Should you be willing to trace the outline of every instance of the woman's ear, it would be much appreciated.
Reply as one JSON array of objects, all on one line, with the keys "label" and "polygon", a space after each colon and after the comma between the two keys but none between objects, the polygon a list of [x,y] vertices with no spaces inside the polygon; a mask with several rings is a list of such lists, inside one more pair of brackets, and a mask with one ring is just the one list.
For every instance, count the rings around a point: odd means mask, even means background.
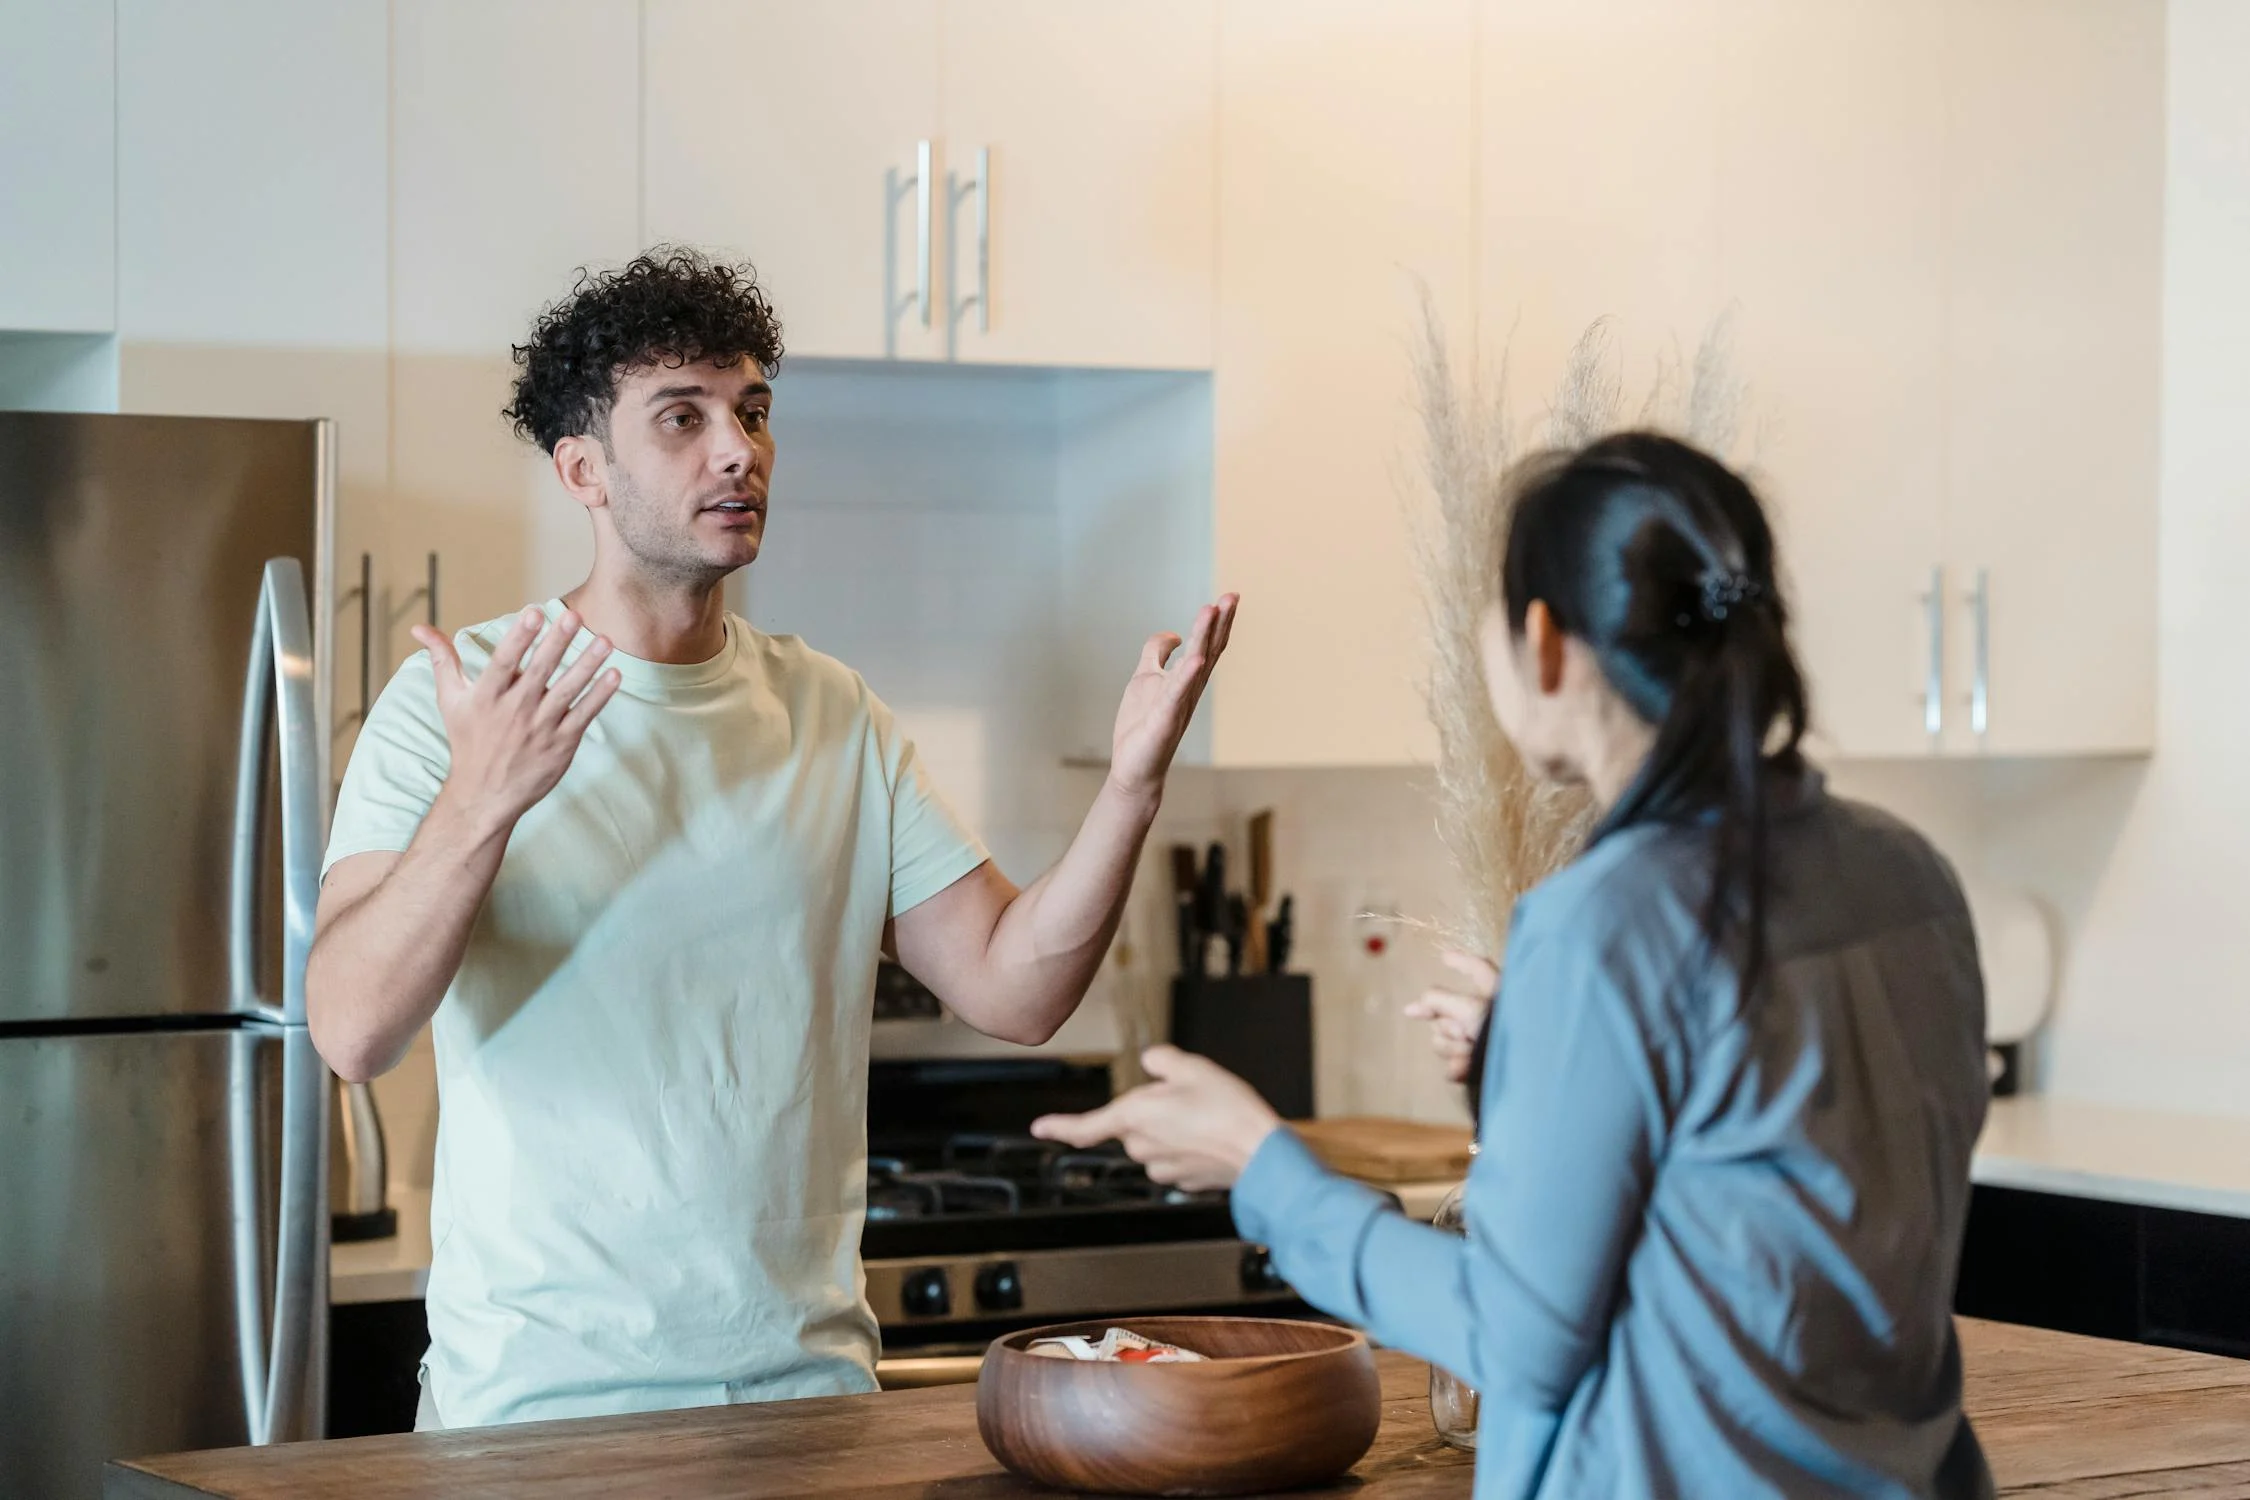
[{"label": "woman's ear", "polygon": [[1536,691],[1543,696],[1551,696],[1560,690],[1564,671],[1566,637],[1543,601],[1533,600],[1527,609],[1524,627],[1525,645],[1534,667]]}]

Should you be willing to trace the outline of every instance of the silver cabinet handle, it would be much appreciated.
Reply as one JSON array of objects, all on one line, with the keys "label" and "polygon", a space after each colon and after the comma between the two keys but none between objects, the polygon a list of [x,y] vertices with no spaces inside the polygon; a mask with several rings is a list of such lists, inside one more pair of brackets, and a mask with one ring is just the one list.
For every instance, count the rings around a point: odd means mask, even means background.
[{"label": "silver cabinet handle", "polygon": [[425,621],[432,630],[438,629],[439,609],[439,553],[432,551],[426,554],[426,576],[424,584],[408,595],[406,603],[410,604],[418,600],[425,605]]},{"label": "silver cabinet handle", "polygon": [[1970,702],[1971,729],[1980,740],[1987,736],[1989,725],[1990,691],[1990,594],[1989,568],[1978,568],[1974,589],[1968,595],[1974,619],[1974,672]]},{"label": "silver cabinet handle", "polygon": [[909,181],[899,184],[894,171],[890,176],[891,186],[885,211],[894,223],[898,198],[911,189],[916,197],[916,290],[890,304],[891,321],[910,310],[915,310],[923,327],[932,327],[933,142],[925,138],[916,144],[916,172]]},{"label": "silver cabinet handle", "polygon": [[359,583],[344,594],[344,602],[356,601],[359,615],[359,707],[345,722],[355,725],[364,725],[371,707],[371,684],[373,649],[372,554],[363,551],[360,555]]},{"label": "silver cabinet handle", "polygon": [[1946,602],[1944,591],[1944,571],[1942,566],[1934,566],[1931,571],[1929,591],[1922,596],[1926,612],[1929,641],[1929,650],[1924,691],[1924,726],[1926,732],[1934,743],[1942,736],[1944,720],[1945,649],[1944,644]]},{"label": "silver cabinet handle", "polygon": [[[313,642],[300,563],[292,557],[267,561],[253,624],[252,645],[245,680],[238,759],[229,907],[228,978],[235,1011],[295,1025],[304,1025],[304,962],[311,946],[322,834]],[[267,728],[276,730],[282,827],[283,993],[278,1000],[258,993],[258,887],[262,851]]]},{"label": "silver cabinet handle", "polygon": [[[978,332],[990,332],[990,151],[987,147],[978,149],[975,175],[967,184],[957,183],[951,171],[947,175],[949,298],[948,338],[956,332],[961,319],[972,305],[977,312]],[[960,202],[973,192],[977,201],[976,250],[976,290],[966,298],[955,295],[951,286],[959,259],[954,249],[957,213]]]}]

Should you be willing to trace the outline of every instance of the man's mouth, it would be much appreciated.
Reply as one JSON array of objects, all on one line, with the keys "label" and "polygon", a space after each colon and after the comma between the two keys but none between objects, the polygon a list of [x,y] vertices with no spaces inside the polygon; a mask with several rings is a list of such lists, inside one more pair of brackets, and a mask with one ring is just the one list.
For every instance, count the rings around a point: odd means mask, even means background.
[{"label": "man's mouth", "polygon": [[735,497],[719,501],[704,508],[725,514],[738,515],[764,510],[763,500],[746,497]]}]

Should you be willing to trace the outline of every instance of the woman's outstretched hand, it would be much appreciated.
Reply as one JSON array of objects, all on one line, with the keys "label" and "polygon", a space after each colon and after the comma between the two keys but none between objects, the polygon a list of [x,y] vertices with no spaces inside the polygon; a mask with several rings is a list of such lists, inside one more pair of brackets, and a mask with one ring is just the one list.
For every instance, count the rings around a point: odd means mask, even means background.
[{"label": "woman's outstretched hand", "polygon": [[1448,1077],[1455,1082],[1466,1082],[1476,1036],[1482,1027],[1498,985],[1499,971],[1490,960],[1449,949],[1442,955],[1447,965],[1463,976],[1463,983],[1435,986],[1404,1008],[1406,1016],[1431,1022],[1432,1047],[1446,1062]]},{"label": "woman's outstretched hand", "polygon": [[1156,1183],[1197,1191],[1230,1188],[1268,1135],[1282,1124],[1278,1115],[1250,1085],[1209,1060],[1170,1046],[1157,1046],[1144,1053],[1143,1066],[1154,1081],[1126,1093],[1100,1109],[1085,1114],[1046,1116],[1032,1123],[1033,1136],[1082,1148],[1117,1139]]}]

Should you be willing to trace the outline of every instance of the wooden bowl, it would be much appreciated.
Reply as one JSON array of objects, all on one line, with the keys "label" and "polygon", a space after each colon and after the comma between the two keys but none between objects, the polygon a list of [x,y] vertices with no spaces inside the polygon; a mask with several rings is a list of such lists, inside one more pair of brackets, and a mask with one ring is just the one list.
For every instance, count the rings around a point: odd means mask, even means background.
[{"label": "wooden bowl", "polygon": [[[988,1348],[978,1382],[978,1428],[987,1447],[1004,1466],[1025,1477],[1060,1489],[1134,1495],[1221,1496],[1299,1488],[1333,1478],[1355,1464],[1373,1444],[1381,1418],[1380,1384],[1366,1336],[1352,1329],[1296,1320],[1196,1317],[1128,1317],[1029,1330],[1004,1336]],[[1206,1355],[1205,1362],[1163,1365],[1084,1362],[1030,1355],[1025,1349],[1035,1339],[1074,1334],[1096,1337],[1114,1325]]]}]

